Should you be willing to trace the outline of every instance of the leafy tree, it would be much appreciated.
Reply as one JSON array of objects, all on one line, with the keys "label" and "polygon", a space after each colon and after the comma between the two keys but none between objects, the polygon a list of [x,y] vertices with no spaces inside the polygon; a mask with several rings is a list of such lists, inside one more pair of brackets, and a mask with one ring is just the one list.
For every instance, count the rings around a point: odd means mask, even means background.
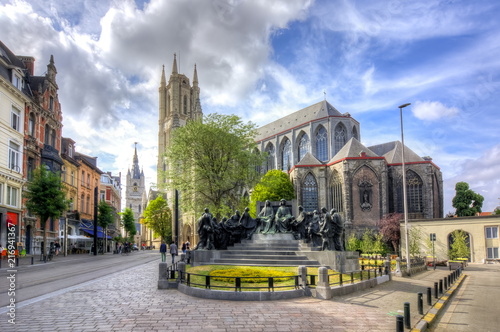
[{"label": "leafy tree", "polygon": [[256,217],[256,205],[257,201],[263,202],[267,200],[272,201],[278,201],[282,199],[290,200],[295,198],[295,193],[293,185],[286,173],[280,170],[269,170],[255,186],[252,192],[249,209],[251,216]]},{"label": "leafy tree", "polygon": [[113,211],[111,206],[103,200],[99,201],[98,209],[97,222],[99,226],[103,228],[103,232],[105,237],[105,240],[104,247],[107,248],[107,231],[106,231],[109,225],[110,225],[114,222]]},{"label": "leafy tree", "polygon": [[256,126],[251,123],[243,123],[241,119],[234,115],[228,115],[210,114],[202,120],[189,121],[185,126],[175,129],[171,142],[165,156],[169,163],[165,176],[168,189],[178,189],[181,194],[181,207],[186,211],[200,212],[206,207],[210,208],[211,212],[218,217],[239,205],[241,201],[244,188],[252,188],[261,176],[257,166],[262,165],[265,157],[256,152],[256,144],[254,138],[256,134]]},{"label": "leafy tree", "polygon": [[153,231],[155,237],[161,237],[162,242],[172,238],[172,214],[171,210],[168,205],[166,200],[160,195],[154,200],[150,202],[144,212],[144,217],[143,224],[145,225]]},{"label": "leafy tree", "polygon": [[354,233],[351,233],[348,238],[346,246],[346,250],[349,251],[355,251],[360,250],[360,245],[361,243]]},{"label": "leafy tree", "polygon": [[367,228],[363,234],[360,245],[360,248],[363,254],[369,254],[373,253],[374,242],[373,231]]},{"label": "leafy tree", "polygon": [[50,218],[55,219],[61,216],[68,206],[63,189],[61,178],[59,175],[50,171],[43,165],[34,170],[32,180],[27,185],[27,189],[24,193],[24,197],[26,200],[25,205],[28,211],[40,218],[40,224],[43,229],[44,256],[47,255],[49,246],[47,244],[47,222]]},{"label": "leafy tree", "polygon": [[484,199],[482,195],[476,193],[470,189],[468,183],[464,182],[458,182],[455,187],[456,194],[452,201],[452,205],[456,210],[456,215],[460,217],[465,216],[473,216],[482,211],[481,209]]},{"label": "leafy tree", "polygon": [[123,212],[120,213],[120,214],[122,218],[122,224],[126,232],[129,241],[132,242],[135,235],[137,233],[133,211],[129,208],[125,208]]},{"label": "leafy tree", "polygon": [[409,230],[409,248],[410,254],[412,257],[416,257],[421,256],[421,246],[423,234],[421,229],[419,228],[421,227],[411,227]]},{"label": "leafy tree", "polygon": [[494,210],[493,214],[496,215],[500,215],[500,207],[498,207]]},{"label": "leafy tree", "polygon": [[403,215],[399,213],[391,213],[386,215],[381,219],[379,224],[380,232],[383,236],[384,240],[390,243],[394,252],[398,252],[399,250],[400,242],[401,238],[400,223],[403,217]]},{"label": "leafy tree", "polygon": [[381,233],[377,233],[376,235],[375,233],[372,251],[372,253],[380,255],[385,255],[387,252],[387,247],[382,234]]},{"label": "leafy tree", "polygon": [[455,230],[452,234],[452,239],[451,248],[449,251],[449,257],[452,261],[458,258],[468,258],[469,256],[470,251],[468,246],[467,245],[467,241],[468,235],[464,232],[461,230]]}]

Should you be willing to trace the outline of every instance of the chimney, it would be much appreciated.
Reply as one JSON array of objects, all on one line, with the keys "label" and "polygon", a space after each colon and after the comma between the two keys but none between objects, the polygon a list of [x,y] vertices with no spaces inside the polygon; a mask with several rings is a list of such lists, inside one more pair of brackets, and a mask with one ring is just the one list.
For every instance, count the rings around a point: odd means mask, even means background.
[{"label": "chimney", "polygon": [[34,66],[35,58],[31,56],[17,56],[24,64],[30,76],[34,76]]}]

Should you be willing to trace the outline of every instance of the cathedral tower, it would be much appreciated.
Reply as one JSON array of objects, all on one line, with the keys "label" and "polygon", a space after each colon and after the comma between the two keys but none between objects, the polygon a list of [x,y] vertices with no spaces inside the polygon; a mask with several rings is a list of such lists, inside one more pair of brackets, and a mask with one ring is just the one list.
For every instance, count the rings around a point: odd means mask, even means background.
[{"label": "cathedral tower", "polygon": [[[177,128],[184,126],[188,121],[202,119],[202,110],[200,100],[200,89],[198,85],[198,78],[196,64],[194,67],[192,86],[187,76],[178,73],[176,54],[174,54],[172,69],[168,82],[166,82],[165,67],[162,68],[161,79],[159,90],[159,121],[158,144],[157,183],[158,189],[162,190],[162,184],[166,184],[165,172],[169,167],[168,162],[165,158],[164,154],[170,143],[173,131]],[[173,215],[173,221],[172,230],[175,242],[179,242],[188,240],[193,241],[197,235],[194,232],[194,219],[190,218],[186,215],[182,215],[178,208],[178,201],[179,193],[173,189],[166,192],[167,200],[172,209]]]},{"label": "cathedral tower", "polygon": [[132,168],[128,170],[126,180],[125,207],[133,209],[134,216],[137,232],[135,242],[140,244],[140,227],[139,218],[142,213],[142,197],[145,190],[145,178],[144,173],[141,169],[140,171],[137,153],[137,148],[135,145]]},{"label": "cathedral tower", "polygon": [[202,118],[202,112],[200,100],[200,89],[198,85],[198,79],[196,65],[194,67],[193,82],[192,87],[187,76],[178,73],[176,55],[174,55],[172,70],[168,83],[166,81],[165,72],[165,68],[162,69],[159,91],[159,122],[158,145],[157,181],[159,188],[165,181],[163,172],[169,167],[163,155],[169,144],[172,132],[177,128],[185,125],[190,120]]}]

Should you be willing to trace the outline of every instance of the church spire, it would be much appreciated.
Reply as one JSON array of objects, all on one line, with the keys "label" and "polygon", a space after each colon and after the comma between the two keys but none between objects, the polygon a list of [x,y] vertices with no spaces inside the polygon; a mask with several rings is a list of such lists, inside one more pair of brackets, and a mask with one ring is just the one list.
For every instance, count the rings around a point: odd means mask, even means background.
[{"label": "church spire", "polygon": [[160,85],[161,87],[165,87],[166,85],[165,71],[165,67],[166,66],[162,65],[161,81]]},{"label": "church spire", "polygon": [[178,74],[177,67],[176,53],[174,53],[174,59],[172,69],[172,74]]},{"label": "church spire", "polygon": [[194,68],[193,81],[193,85],[196,86],[198,85],[198,78],[196,65],[195,63]]},{"label": "church spire", "polygon": [[134,142],[135,146],[134,151],[133,161],[132,170],[132,178],[135,179],[140,179],[141,173],[139,166],[137,152],[137,142]]}]

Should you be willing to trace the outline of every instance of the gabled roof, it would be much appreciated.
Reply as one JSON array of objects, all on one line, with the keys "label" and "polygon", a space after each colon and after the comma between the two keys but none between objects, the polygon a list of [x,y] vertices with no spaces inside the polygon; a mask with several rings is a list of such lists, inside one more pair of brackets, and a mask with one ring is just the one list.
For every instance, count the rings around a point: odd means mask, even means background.
[{"label": "gabled roof", "polygon": [[[402,157],[401,159],[402,151],[402,143],[399,141],[395,141],[372,146],[368,148],[373,151],[378,155],[386,158],[388,164],[395,164],[402,163]],[[406,146],[405,147],[404,151],[405,155],[405,163],[412,162],[421,162],[425,160],[419,156],[414,152]]]},{"label": "gabled roof", "polygon": [[314,157],[312,153],[308,152],[305,155],[295,166],[308,165],[322,165],[324,164],[315,157]]},{"label": "gabled roof", "polygon": [[371,150],[365,146],[355,138],[353,136],[342,148],[330,161],[331,162],[341,160],[345,158],[352,157],[360,157],[364,151],[366,157],[380,157]]},{"label": "gabled roof", "polygon": [[275,121],[261,127],[257,129],[256,141],[259,141],[268,137],[273,136],[279,133],[309,122],[314,120],[331,116],[346,117],[350,116],[341,114],[338,110],[325,100],[312,105],[290,114]]}]

